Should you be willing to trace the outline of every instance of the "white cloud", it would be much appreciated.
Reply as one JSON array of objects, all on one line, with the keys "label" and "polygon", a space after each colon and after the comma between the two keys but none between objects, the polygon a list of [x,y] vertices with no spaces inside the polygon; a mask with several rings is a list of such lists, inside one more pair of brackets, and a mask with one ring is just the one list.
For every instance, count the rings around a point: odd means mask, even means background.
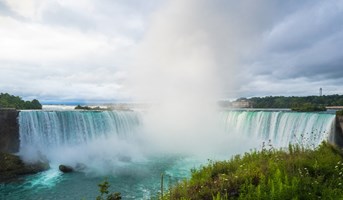
[{"label": "white cloud", "polygon": [[56,28],[33,23],[29,24],[12,19],[8,17],[0,17],[0,42],[2,47],[0,50],[0,60],[12,60],[20,62],[49,61],[53,62],[58,61],[73,60],[86,59],[90,56],[98,55],[101,56],[115,52],[115,50],[127,47],[135,43],[129,38],[122,37],[112,38],[108,37],[95,32],[84,33],[77,30],[60,27]]},{"label": "white cloud", "polygon": [[[138,40],[126,33],[130,29],[142,29],[143,23],[133,17],[123,18],[115,24],[107,24],[113,16],[104,16],[96,1],[79,2],[61,1],[28,1],[21,5],[18,1],[6,1],[7,8],[18,15],[13,16],[7,15],[0,15],[0,84],[1,92],[7,92],[26,97],[32,97],[47,101],[83,100],[88,101],[103,101],[125,99],[129,97],[122,84],[126,76],[125,68],[131,60],[133,50]],[[74,22],[66,26],[62,23],[50,23],[45,12],[53,10],[54,6],[59,9],[57,14],[64,22],[69,20]],[[92,19],[95,26],[85,30],[76,23],[81,22],[87,22],[88,19]],[[118,7],[116,15],[125,15]],[[124,24],[128,24],[128,29],[120,31]],[[74,13],[65,17],[63,13]],[[73,21],[74,17],[79,17],[79,21]]]},{"label": "white cloud", "polygon": [[17,14],[23,17],[31,19],[35,19],[39,17],[39,11],[44,1],[45,0],[31,0],[27,1],[17,0],[5,0],[6,3],[11,9],[13,11]]}]

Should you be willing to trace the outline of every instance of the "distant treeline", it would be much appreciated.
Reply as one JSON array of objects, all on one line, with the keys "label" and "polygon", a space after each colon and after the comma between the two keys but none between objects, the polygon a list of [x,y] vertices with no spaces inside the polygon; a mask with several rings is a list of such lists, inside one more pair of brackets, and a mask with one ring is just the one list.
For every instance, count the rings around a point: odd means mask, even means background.
[{"label": "distant treeline", "polygon": [[78,105],[73,109],[80,110],[110,110],[106,108],[102,108],[98,106],[97,107],[93,107],[85,106]]},{"label": "distant treeline", "polygon": [[84,110],[92,110],[92,108],[87,106],[84,106],[78,105],[73,109]]},{"label": "distant treeline", "polygon": [[294,96],[290,97],[279,96],[257,97],[255,97],[247,99],[247,100],[251,102],[253,107],[256,108],[292,108],[302,106],[306,104],[309,104],[321,106],[343,106],[343,95],[342,95],[334,94],[336,95],[318,96],[314,96],[298,97]]},{"label": "distant treeline", "polygon": [[0,93],[0,108],[6,108],[25,109],[42,109],[42,106],[39,101],[35,99],[31,101],[25,101],[21,99],[22,98],[18,96],[14,96],[7,93]]}]

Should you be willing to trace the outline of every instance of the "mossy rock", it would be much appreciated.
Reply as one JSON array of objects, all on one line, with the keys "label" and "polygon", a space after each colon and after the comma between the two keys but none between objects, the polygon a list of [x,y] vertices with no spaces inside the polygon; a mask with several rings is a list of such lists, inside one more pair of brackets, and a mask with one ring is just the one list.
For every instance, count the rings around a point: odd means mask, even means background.
[{"label": "mossy rock", "polygon": [[25,164],[20,158],[21,157],[12,154],[1,152],[0,153],[0,182],[7,182],[19,179],[21,176],[36,173],[49,169],[49,165],[47,163],[39,162],[29,164]]}]

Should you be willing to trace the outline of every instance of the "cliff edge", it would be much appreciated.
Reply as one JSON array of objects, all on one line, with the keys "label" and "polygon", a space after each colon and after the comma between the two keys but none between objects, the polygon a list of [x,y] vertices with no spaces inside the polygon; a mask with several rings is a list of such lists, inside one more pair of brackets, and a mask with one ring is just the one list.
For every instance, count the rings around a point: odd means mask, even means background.
[{"label": "cliff edge", "polygon": [[334,143],[341,148],[343,148],[343,116],[339,115],[336,115],[336,128],[334,138]]},{"label": "cliff edge", "polygon": [[20,112],[14,109],[0,109],[0,152],[2,152],[15,153],[19,151],[19,127],[18,123],[17,118]]}]

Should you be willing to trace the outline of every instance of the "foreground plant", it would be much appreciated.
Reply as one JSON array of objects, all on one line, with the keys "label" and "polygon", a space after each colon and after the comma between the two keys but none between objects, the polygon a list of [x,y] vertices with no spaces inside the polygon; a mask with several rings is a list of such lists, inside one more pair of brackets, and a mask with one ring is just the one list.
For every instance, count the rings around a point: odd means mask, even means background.
[{"label": "foreground plant", "polygon": [[118,200],[122,199],[121,197],[121,193],[117,192],[111,193],[109,195],[109,190],[108,190],[110,186],[109,182],[106,180],[105,179],[102,183],[98,184],[99,188],[100,196],[97,196],[96,200]]},{"label": "foreground plant", "polygon": [[307,149],[303,148],[298,145],[290,145],[288,149],[284,150],[278,150],[271,148],[267,149],[265,148],[260,151],[253,151],[242,156],[238,155],[234,157],[229,161],[210,162],[208,166],[205,166],[198,170],[192,170],[191,180],[182,181],[173,187],[164,195],[163,199],[339,199],[343,197],[343,152],[324,141],[320,146],[315,149]]}]

